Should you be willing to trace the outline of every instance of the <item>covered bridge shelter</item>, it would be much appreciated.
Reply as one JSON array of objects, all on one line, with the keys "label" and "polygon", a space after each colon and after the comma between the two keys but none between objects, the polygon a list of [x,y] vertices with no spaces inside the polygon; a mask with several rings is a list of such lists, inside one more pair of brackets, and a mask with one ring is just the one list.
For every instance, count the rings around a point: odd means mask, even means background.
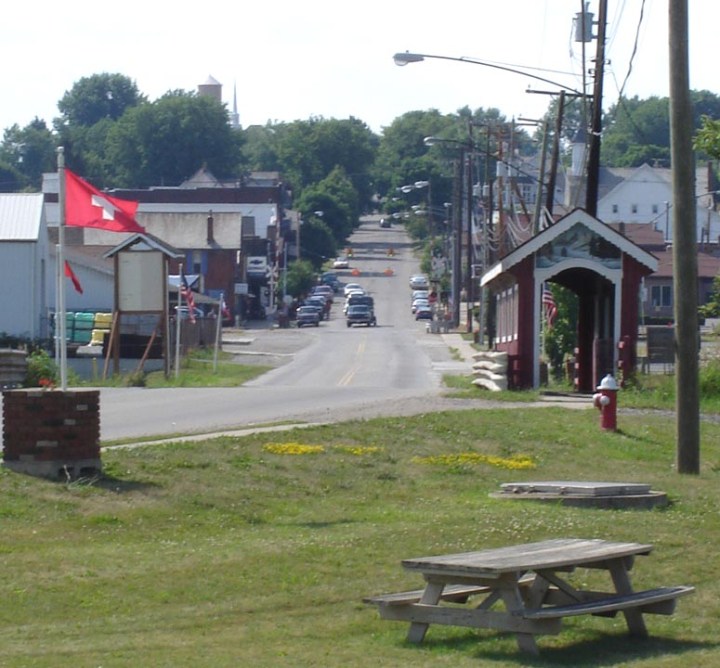
[{"label": "covered bridge shelter", "polygon": [[657,259],[624,236],[582,209],[575,209],[506,255],[481,277],[481,286],[487,286],[495,301],[496,317],[495,349],[508,353],[508,384],[515,388],[537,388],[540,383],[541,323],[542,291],[545,283],[555,283],[575,293],[578,298],[578,310],[575,389],[580,392],[592,392],[601,378],[608,373],[615,374],[618,358],[618,345],[622,340],[624,351],[624,364],[635,366],[642,279],[657,270]]}]

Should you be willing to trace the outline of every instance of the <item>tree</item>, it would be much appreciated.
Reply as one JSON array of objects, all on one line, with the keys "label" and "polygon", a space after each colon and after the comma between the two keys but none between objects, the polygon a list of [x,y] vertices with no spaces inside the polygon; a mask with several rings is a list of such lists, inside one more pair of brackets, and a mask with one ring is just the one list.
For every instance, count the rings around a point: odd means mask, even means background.
[{"label": "tree", "polygon": [[694,142],[696,149],[705,153],[709,156],[715,159],[720,159],[720,121],[704,115],[701,122],[701,128],[699,129]]},{"label": "tree", "polygon": [[[605,117],[601,158],[604,164],[619,167],[634,167],[646,163],[670,167],[670,131],[669,98],[651,97],[642,101],[637,96],[632,98],[622,98],[610,109]],[[720,97],[708,91],[691,91],[691,97],[694,117],[693,122],[695,128],[702,128],[704,117],[713,118],[720,118]]]},{"label": "tree", "polygon": [[715,318],[720,317],[720,274],[713,279],[711,291],[708,297],[707,303],[699,307],[700,316],[708,318]]},{"label": "tree", "polygon": [[285,279],[286,283],[286,293],[297,299],[304,295],[308,294],[316,282],[316,274],[315,269],[312,263],[308,261],[300,259],[289,265]]},{"label": "tree", "polygon": [[16,124],[5,130],[2,143],[0,147],[0,162],[4,164],[20,177],[16,190],[27,188],[38,191],[41,186],[43,173],[55,171],[57,163],[55,139],[44,121],[36,118],[32,122],[22,129]]},{"label": "tree", "polygon": [[243,131],[244,141],[242,152],[243,164],[251,171],[282,171],[277,154],[276,143],[276,135],[274,127],[269,123],[264,126],[251,126]]},{"label": "tree", "polygon": [[229,125],[225,106],[212,98],[182,91],[172,91],[153,102],[129,109],[108,131],[105,143],[104,164],[108,180],[118,187],[147,187],[155,185],[178,185],[205,165],[218,178],[234,176],[238,170],[241,137]]},{"label": "tree", "polygon": [[303,221],[301,229],[300,241],[301,249],[301,256],[305,259],[310,262],[315,270],[319,270],[325,261],[337,255],[337,247],[331,230],[319,217],[312,217]]},{"label": "tree", "polygon": [[425,137],[444,135],[452,130],[457,121],[456,117],[442,114],[436,110],[409,112],[394,120],[392,124],[385,129],[381,140],[373,173],[377,192],[389,200],[397,195],[396,187],[422,180],[428,180],[431,172],[439,173],[440,169],[435,159],[428,155],[429,148],[423,142]]},{"label": "tree", "polygon": [[0,162],[0,192],[5,193],[12,193],[22,190],[24,180],[23,175],[10,165]]},{"label": "tree", "polygon": [[[294,189],[299,193],[308,186],[323,180],[337,167],[343,169],[358,194],[360,209],[367,209],[372,202],[371,170],[376,154],[378,139],[364,123],[352,117],[346,120],[312,118],[307,121],[298,121],[272,126],[273,133],[265,133],[265,138],[272,143],[272,148],[277,160],[277,167],[285,176]],[[259,140],[259,133],[255,132],[255,138]],[[255,144],[256,155],[260,152]]]},{"label": "tree", "polygon": [[314,212],[321,211],[321,218],[331,232],[336,245],[344,244],[358,223],[360,214],[359,197],[351,181],[347,176],[342,168],[336,167],[328,176],[317,183],[310,185],[303,190],[295,205],[305,218],[310,217]]},{"label": "tree", "polygon": [[62,116],[54,122],[58,128],[66,125],[90,127],[104,118],[118,120],[130,108],[135,107],[146,101],[145,97],[140,94],[136,85],[132,80],[121,74],[102,73],[82,78],[74,84],[70,91],[66,92],[58,103],[58,108]]},{"label": "tree", "polygon": [[561,377],[565,360],[573,351],[577,344],[578,297],[575,293],[557,284],[553,284],[552,289],[557,308],[557,314],[551,327],[545,329],[544,340],[544,349],[550,367],[556,377]]}]

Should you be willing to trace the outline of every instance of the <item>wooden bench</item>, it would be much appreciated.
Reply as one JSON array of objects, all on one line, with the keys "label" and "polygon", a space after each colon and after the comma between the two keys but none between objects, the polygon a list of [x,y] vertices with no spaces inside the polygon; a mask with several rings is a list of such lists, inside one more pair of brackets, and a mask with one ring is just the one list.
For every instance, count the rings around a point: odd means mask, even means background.
[{"label": "wooden bench", "polygon": [[664,587],[631,593],[626,595],[612,595],[596,599],[583,601],[567,605],[552,606],[531,610],[526,610],[521,613],[524,618],[536,620],[543,619],[551,619],[588,614],[603,616],[613,616],[619,611],[636,608],[645,613],[671,615],[674,611],[676,599],[681,596],[694,592],[694,587],[684,586]]},{"label": "wooden bench", "polygon": [[[415,590],[381,595],[364,598],[362,602],[382,606],[398,606],[419,603],[424,593],[424,588]],[[466,603],[471,595],[491,594],[494,590],[490,587],[482,585],[457,585],[445,585],[439,600],[458,603]],[[521,588],[525,588],[531,586],[535,580],[535,574],[527,574],[520,578],[518,583]]]},{"label": "wooden bench", "polygon": [[[425,589],[417,589],[419,590],[406,591],[363,598],[364,603],[386,606],[406,605],[420,602]],[[468,598],[473,595],[490,593],[491,589],[485,586],[447,585],[441,595],[440,599],[445,601],[461,603],[467,602]]]}]

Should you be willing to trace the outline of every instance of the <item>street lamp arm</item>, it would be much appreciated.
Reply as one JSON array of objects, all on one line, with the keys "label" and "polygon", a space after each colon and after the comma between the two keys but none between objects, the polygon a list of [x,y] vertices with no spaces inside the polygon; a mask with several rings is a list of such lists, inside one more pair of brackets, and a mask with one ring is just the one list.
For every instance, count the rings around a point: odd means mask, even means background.
[{"label": "street lamp arm", "polygon": [[564,90],[579,96],[583,96],[584,94],[572,88],[558,82],[512,67],[478,59],[466,57],[455,57],[405,52],[403,53],[396,53],[393,57],[395,64],[399,66],[404,66],[410,63],[421,62],[427,59],[438,59],[469,63],[497,69],[524,76],[556,86]]}]

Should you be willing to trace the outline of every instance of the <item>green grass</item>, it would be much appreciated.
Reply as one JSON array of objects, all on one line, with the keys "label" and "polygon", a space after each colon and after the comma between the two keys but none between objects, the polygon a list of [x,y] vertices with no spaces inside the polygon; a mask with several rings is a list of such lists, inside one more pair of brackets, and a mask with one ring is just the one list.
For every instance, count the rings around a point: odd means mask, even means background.
[{"label": "green grass", "polygon": [[232,355],[220,351],[216,365],[213,356],[213,349],[198,349],[183,358],[177,378],[172,368],[168,377],[161,371],[154,371],[146,373],[142,371],[112,376],[105,379],[95,378],[85,381],[77,377],[71,378],[71,386],[115,387],[140,386],[151,388],[178,387],[237,387],[269,371],[273,367],[258,365],[243,365],[232,361]]},{"label": "green grass", "polygon": [[[312,666],[354,668],[373,666],[511,666],[720,666],[716,629],[720,610],[720,562],[717,558],[717,537],[720,533],[720,424],[702,421],[702,473],[683,477],[674,472],[673,420],[661,414],[621,415],[618,434],[600,431],[595,411],[515,407],[508,409],[429,413],[418,417],[361,421],[270,434],[104,451],[105,478],[95,483],[58,484],[0,470],[1,562],[0,665],[9,667],[120,666]],[[656,551],[637,560],[633,576],[637,587],[679,584],[696,585],[696,594],[680,600],[674,617],[647,616],[651,638],[644,642],[628,639],[623,620],[586,617],[568,619],[561,635],[540,637],[540,658],[519,655],[513,638],[493,632],[431,626],[426,642],[418,647],[405,643],[406,624],[380,620],[376,610],[361,603],[362,596],[422,586],[399,566],[401,558],[484,548],[559,536],[653,542]],[[544,480],[642,481],[670,494],[671,507],[653,511],[604,511],[489,498],[502,482]],[[505,459],[510,468],[447,457],[468,452]],[[535,469],[512,468],[512,456],[530,456]],[[595,575],[581,568],[573,577],[581,582]],[[280,454],[265,446],[279,443]]]}]

